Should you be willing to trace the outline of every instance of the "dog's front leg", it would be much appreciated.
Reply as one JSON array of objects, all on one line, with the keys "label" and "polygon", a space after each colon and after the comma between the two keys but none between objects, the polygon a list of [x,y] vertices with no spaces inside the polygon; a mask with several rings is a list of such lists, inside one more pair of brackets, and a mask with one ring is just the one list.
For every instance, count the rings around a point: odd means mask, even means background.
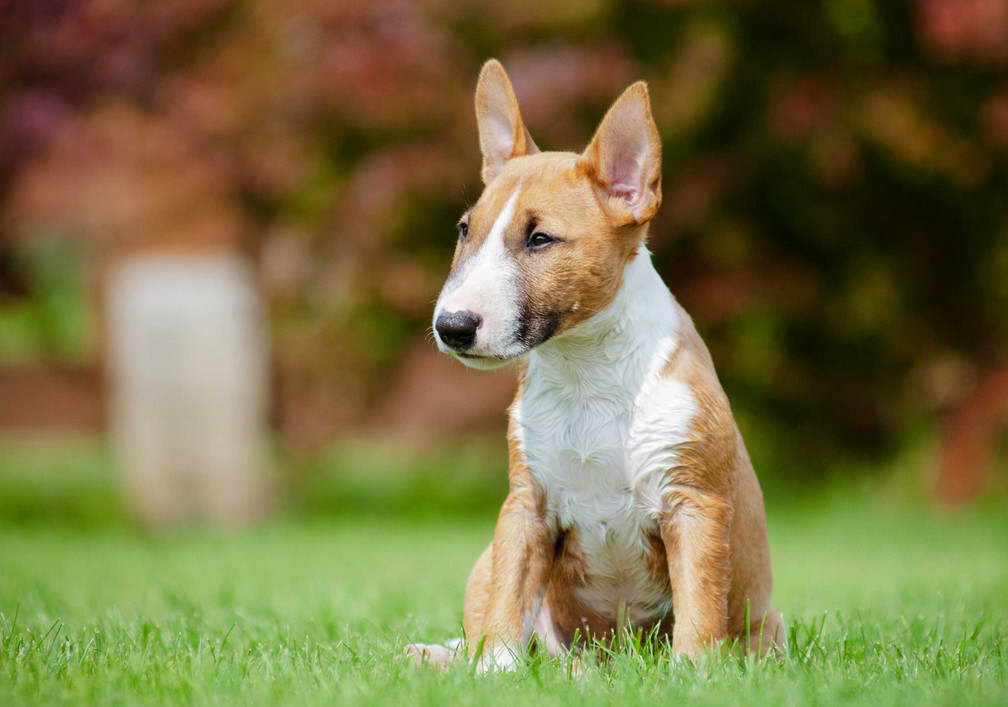
[{"label": "dog's front leg", "polygon": [[676,488],[671,491],[667,499],[667,510],[661,520],[661,534],[666,551],[672,594],[674,619],[673,648],[676,652],[693,658],[726,637],[728,598],[731,578],[730,547],[731,506],[719,496],[692,488]]},{"label": "dog's front leg", "polygon": [[544,500],[531,483],[516,483],[512,487],[499,515],[493,542],[491,584],[481,636],[467,636],[472,653],[482,648],[478,669],[482,672],[493,669],[507,669],[512,666],[531,638],[534,624],[545,593],[555,547],[555,533],[551,531],[545,517]]}]

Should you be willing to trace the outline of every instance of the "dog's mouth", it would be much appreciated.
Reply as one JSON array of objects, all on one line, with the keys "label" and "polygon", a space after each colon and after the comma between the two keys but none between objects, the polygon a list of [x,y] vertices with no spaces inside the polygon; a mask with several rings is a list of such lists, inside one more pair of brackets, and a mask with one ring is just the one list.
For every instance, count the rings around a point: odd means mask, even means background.
[{"label": "dog's mouth", "polygon": [[463,352],[453,352],[454,355],[463,358],[475,360],[500,361],[508,361],[513,360],[514,356],[483,355],[474,354]]},{"label": "dog's mouth", "polygon": [[507,356],[493,355],[482,355],[463,352],[452,351],[451,354],[458,360],[468,367],[483,370],[491,370],[503,367],[514,362],[520,358],[525,352],[520,354]]}]

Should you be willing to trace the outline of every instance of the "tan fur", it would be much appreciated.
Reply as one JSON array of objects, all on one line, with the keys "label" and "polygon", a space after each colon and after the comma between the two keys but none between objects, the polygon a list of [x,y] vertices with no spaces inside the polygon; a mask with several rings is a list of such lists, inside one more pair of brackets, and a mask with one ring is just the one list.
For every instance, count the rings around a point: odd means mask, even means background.
[{"label": "tan fur", "polygon": [[689,319],[685,317],[680,346],[663,371],[664,375],[687,382],[697,401],[700,412],[692,422],[691,441],[679,455],[679,465],[669,472],[666,510],[661,533],[666,544],[677,628],[673,645],[676,650],[691,654],[719,639],[744,636],[746,611],[754,625],[750,631],[753,648],[765,648],[783,641],[779,618],[769,605],[772,582],[762,495],[753,469],[707,349]]},{"label": "tan fur", "polygon": [[[520,184],[514,216],[503,232],[505,247],[519,265],[524,300],[534,313],[555,315],[558,336],[606,308],[619,290],[625,268],[646,236],[647,225],[660,204],[660,146],[644,83],[634,84],[613,104],[584,154],[538,151],[523,125],[509,80],[498,63],[489,61],[480,78],[476,104],[487,186],[479,201],[465,216],[469,236],[457,246],[452,272],[480,249],[499,213]],[[677,464],[666,471],[663,504],[657,532],[647,539],[646,568],[672,600],[672,615],[656,619],[677,652],[693,657],[724,639],[751,636],[749,650],[760,650],[784,644],[783,625],[770,605],[771,575],[762,497],[759,485],[708,352],[685,311],[677,345],[661,374],[687,384],[698,406],[685,444],[678,446]],[[518,651],[530,640],[540,606],[548,630],[562,646],[568,646],[576,632],[602,638],[612,635],[620,617],[598,614],[577,599],[577,589],[590,581],[576,530],[561,532],[547,522],[548,500],[527,466],[518,438],[513,406],[508,436],[510,489],[499,516],[492,544],[482,553],[469,578],[465,596],[464,627],[471,654],[482,644],[485,657]],[[530,226],[561,239],[543,251],[530,253],[525,246]],[[626,154],[630,151],[638,168],[627,173]]]}]

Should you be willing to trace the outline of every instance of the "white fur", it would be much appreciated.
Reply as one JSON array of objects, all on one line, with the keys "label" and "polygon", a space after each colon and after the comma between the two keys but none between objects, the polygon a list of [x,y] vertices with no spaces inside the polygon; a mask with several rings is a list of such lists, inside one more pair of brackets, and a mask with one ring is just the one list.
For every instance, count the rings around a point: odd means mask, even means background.
[{"label": "white fur", "polygon": [[647,569],[648,535],[657,533],[664,473],[676,463],[677,446],[685,441],[697,405],[687,384],[661,375],[661,370],[679,344],[678,331],[684,314],[652,265],[649,252],[642,246],[627,266],[619,292],[606,310],[530,352],[525,391],[513,411],[519,441],[530,469],[548,497],[550,519],[560,530],[575,529],[586,561],[588,584],[579,598],[600,615],[621,615],[634,624],[658,618],[670,610],[671,598],[664,587],[654,581]]},{"label": "white fur", "polygon": [[511,670],[517,665],[520,655],[519,649],[502,642],[499,642],[487,647],[479,662],[476,667],[477,674],[482,674],[494,671],[506,672]]},{"label": "white fur", "polygon": [[[494,222],[490,231],[478,252],[471,256],[444,286],[434,313],[434,324],[442,313],[468,310],[480,316],[483,322],[478,330],[475,343],[467,353],[501,359],[520,353],[520,346],[514,339],[520,310],[518,265],[505,246],[504,238],[506,229],[512,222],[521,185],[515,189]],[[492,368],[507,362],[503,360],[484,361],[456,356],[464,364],[479,368]],[[436,341],[441,352],[456,354],[442,343],[435,330]]]},{"label": "white fur", "polygon": [[464,649],[464,639],[458,638],[439,644],[432,644],[414,643],[404,646],[404,654],[417,665],[429,664],[434,665],[444,665],[455,659]]}]

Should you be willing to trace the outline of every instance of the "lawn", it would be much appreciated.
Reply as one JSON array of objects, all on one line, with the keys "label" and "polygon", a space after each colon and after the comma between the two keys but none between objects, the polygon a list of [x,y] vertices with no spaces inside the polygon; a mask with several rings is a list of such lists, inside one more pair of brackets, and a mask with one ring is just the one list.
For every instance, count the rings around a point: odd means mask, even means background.
[{"label": "lawn", "polygon": [[[791,645],[781,660],[708,659],[695,666],[674,660],[668,652],[628,642],[575,678],[564,662],[534,658],[514,673],[477,677],[462,663],[445,674],[413,668],[396,658],[405,642],[442,640],[459,635],[463,586],[469,567],[492,533],[493,510],[482,501],[468,514],[454,497],[426,504],[415,488],[387,503],[359,492],[325,508],[303,506],[255,529],[238,532],[181,531],[157,535],[138,530],[121,516],[101,456],[86,452],[60,464],[84,470],[78,478],[0,446],[0,590],[0,704],[471,704],[475,705],[658,704],[1007,704],[1008,696],[1008,516],[999,502],[967,513],[941,513],[860,487],[769,506],[776,575],[776,602],[790,623]],[[439,465],[445,484],[453,484],[452,468]],[[473,465],[463,456],[460,470]]]}]

